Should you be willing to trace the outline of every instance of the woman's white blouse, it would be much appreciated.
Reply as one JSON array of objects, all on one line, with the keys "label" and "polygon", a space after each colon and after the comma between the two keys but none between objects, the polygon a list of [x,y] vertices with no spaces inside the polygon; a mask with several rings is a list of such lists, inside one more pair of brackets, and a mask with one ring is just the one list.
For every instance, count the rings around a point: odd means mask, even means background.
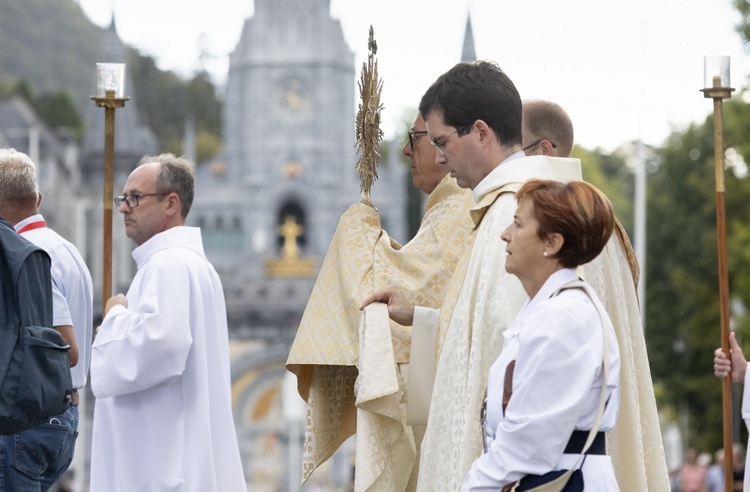
[{"label": "woman's white blouse", "polygon": [[[598,298],[592,300],[582,289],[567,289],[554,297],[550,297],[559,287],[578,277],[573,269],[563,269],[550,276],[534,298],[528,301],[505,334],[503,351],[489,371],[487,400],[487,418],[484,431],[488,449],[473,465],[465,480],[462,490],[496,490],[529,474],[543,474],[555,469],[570,468],[570,459],[561,461],[564,449],[574,429],[589,431],[594,423],[602,383],[603,333],[599,314],[593,302],[601,304]],[[607,402],[599,431],[611,430],[616,422],[619,405],[619,376],[620,360],[617,339],[608,316],[607,323],[610,362],[607,389]],[[516,358],[511,397],[504,416],[502,410],[503,383],[507,365]],[[588,456],[587,463],[600,457]]]}]

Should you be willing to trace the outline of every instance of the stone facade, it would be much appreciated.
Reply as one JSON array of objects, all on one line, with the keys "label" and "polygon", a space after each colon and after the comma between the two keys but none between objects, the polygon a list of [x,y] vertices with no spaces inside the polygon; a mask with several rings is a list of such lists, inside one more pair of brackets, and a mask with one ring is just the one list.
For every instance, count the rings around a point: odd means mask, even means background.
[{"label": "stone facade", "polygon": [[[206,253],[220,274],[225,290],[232,341],[232,378],[235,418],[246,475],[254,490],[273,490],[290,486],[301,465],[289,450],[301,446],[300,423],[283,416],[298,395],[282,396],[286,357],[338,220],[347,207],[360,199],[360,182],[356,173],[355,128],[357,70],[353,54],[345,41],[339,21],[331,18],[329,0],[256,0],[254,16],[246,20],[238,45],[231,55],[225,100],[222,155],[200,166],[196,184],[196,197],[188,222],[202,228]],[[373,186],[373,198],[392,236],[405,241],[406,165],[390,161],[379,166],[380,179]],[[325,483],[343,486],[351,479],[349,459],[338,457],[331,462],[334,469],[321,474]]]}]

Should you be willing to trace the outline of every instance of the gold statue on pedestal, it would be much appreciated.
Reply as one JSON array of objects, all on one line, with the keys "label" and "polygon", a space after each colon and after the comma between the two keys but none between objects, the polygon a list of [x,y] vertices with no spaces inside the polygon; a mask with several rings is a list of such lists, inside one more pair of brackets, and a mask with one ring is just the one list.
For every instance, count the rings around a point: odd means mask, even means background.
[{"label": "gold statue on pedestal", "polygon": [[292,262],[299,259],[299,249],[297,243],[297,237],[301,235],[304,231],[304,227],[296,223],[296,218],[292,215],[287,215],[282,225],[276,228],[280,235],[284,238],[284,242],[282,250],[282,259],[288,262]]},{"label": "gold statue on pedestal", "polygon": [[315,265],[313,260],[309,258],[300,258],[300,252],[297,243],[297,239],[304,231],[304,227],[297,223],[296,218],[292,215],[288,215],[284,218],[284,222],[277,228],[278,233],[283,237],[283,243],[281,253],[281,259],[274,259],[266,261],[266,272],[268,276],[283,277],[311,277],[315,272]]}]

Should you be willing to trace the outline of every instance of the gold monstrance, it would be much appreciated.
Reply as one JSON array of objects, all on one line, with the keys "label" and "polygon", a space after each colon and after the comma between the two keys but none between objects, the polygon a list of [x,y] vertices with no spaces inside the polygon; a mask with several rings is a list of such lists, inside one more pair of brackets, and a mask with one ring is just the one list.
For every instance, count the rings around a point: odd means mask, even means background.
[{"label": "gold monstrance", "polygon": [[380,113],[383,108],[380,102],[382,83],[378,76],[376,56],[377,47],[372,26],[370,26],[368,44],[368,62],[363,64],[360,80],[358,84],[360,92],[361,100],[356,118],[356,147],[360,154],[356,168],[361,180],[361,202],[372,206],[370,191],[372,184],[378,177],[377,168],[380,157],[378,149],[384,133],[380,128]]}]

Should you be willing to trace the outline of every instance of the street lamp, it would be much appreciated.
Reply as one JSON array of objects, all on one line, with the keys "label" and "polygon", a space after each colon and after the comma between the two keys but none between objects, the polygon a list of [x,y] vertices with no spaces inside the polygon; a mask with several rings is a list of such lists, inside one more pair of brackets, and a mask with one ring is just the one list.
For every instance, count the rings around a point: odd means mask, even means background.
[{"label": "street lamp", "polygon": [[[729,290],[727,256],[724,167],[723,108],[723,99],[729,99],[733,90],[730,86],[729,74],[730,61],[728,56],[711,56],[704,58],[704,87],[701,91],[705,98],[712,98],[714,103],[714,151],[717,227],[720,316],[721,340],[721,347],[726,356],[730,358],[729,338]],[[724,470],[725,478],[725,492],[733,491],[732,416],[732,391],[730,374],[722,380],[723,439],[725,456]]]},{"label": "street lamp", "polygon": [[97,63],[97,95],[90,98],[95,101],[96,106],[105,108],[104,179],[103,192],[103,260],[102,303],[102,318],[105,310],[106,303],[111,296],[112,282],[112,224],[113,202],[114,160],[115,108],[124,108],[125,102],[130,98],[124,97],[125,75],[125,63]]}]

